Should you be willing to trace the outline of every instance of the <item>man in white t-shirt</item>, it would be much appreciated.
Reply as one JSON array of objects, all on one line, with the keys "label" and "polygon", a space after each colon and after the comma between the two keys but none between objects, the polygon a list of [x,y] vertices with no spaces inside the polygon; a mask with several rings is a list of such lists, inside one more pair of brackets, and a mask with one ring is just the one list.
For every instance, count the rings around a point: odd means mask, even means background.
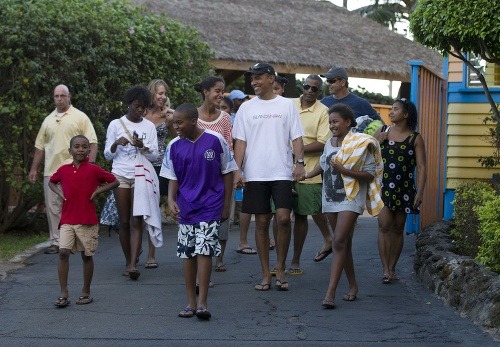
[{"label": "man in white t-shirt", "polygon": [[[285,264],[291,236],[290,213],[292,206],[292,181],[302,179],[305,175],[303,154],[304,148],[302,139],[303,131],[298,113],[292,101],[274,94],[272,89],[276,74],[273,67],[266,63],[257,63],[244,74],[250,78],[256,97],[242,104],[238,111],[233,129],[235,162],[242,171],[235,174],[234,179],[236,188],[244,186],[242,212],[255,215],[255,235],[258,252],[263,274],[263,278],[260,284],[255,285],[255,290],[264,291],[270,290],[272,278],[269,267],[269,238],[268,229],[272,214],[270,201],[272,197],[276,208],[276,216],[278,224],[278,232],[276,242],[278,256],[276,270],[276,285],[279,290],[288,290],[288,283],[285,278]],[[294,170],[291,143],[297,164]]]}]

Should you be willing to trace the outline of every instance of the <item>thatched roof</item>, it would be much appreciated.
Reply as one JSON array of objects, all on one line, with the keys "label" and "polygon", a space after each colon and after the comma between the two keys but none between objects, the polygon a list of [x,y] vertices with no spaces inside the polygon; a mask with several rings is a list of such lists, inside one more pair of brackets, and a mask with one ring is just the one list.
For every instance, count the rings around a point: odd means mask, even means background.
[{"label": "thatched roof", "polygon": [[326,1],[301,0],[133,0],[134,3],[144,5],[153,12],[166,13],[171,17],[198,29],[203,40],[208,43],[215,53],[214,66],[219,69],[226,70],[244,71],[256,62],[265,61],[272,63],[279,73],[324,73],[333,65],[344,66],[352,77],[360,77],[409,81],[410,77],[409,60],[421,60],[429,67],[438,72],[442,71],[441,57],[438,53],[413,42],[373,21]]}]

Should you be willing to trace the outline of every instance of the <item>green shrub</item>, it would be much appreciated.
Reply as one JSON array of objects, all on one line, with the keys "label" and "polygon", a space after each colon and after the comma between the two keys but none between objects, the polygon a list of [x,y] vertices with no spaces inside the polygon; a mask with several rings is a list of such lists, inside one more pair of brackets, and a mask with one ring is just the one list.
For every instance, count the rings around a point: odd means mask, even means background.
[{"label": "green shrub", "polygon": [[476,259],[483,264],[487,266],[494,271],[500,272],[500,196],[496,195],[492,200],[488,201],[483,206],[478,206],[474,209],[478,216],[480,223],[478,231],[481,241]]},{"label": "green shrub", "polygon": [[453,236],[457,250],[460,254],[476,257],[481,241],[478,231],[480,222],[474,207],[483,206],[486,202],[495,198],[495,191],[489,183],[478,181],[473,182],[467,182],[459,185],[455,191],[455,198],[453,202],[454,208],[454,213],[455,229],[451,231],[451,235]]},{"label": "green shrub", "polygon": [[[129,1],[81,0],[2,0],[0,8],[0,120],[2,124],[0,131],[0,233],[18,226],[26,220],[26,212],[43,200],[41,183],[34,185],[28,183],[27,176],[31,163],[34,150],[34,141],[43,119],[55,108],[52,96],[53,88],[59,84],[67,84],[72,95],[72,103],[89,116],[97,132],[99,143],[99,153],[102,153],[107,125],[113,119],[125,113],[122,97],[126,88],[139,83],[146,84],[153,78],[163,78],[169,85],[173,104],[178,105],[183,102],[196,102],[200,97],[192,87],[194,83],[211,73],[210,60],[212,53],[193,28],[186,27],[164,15],[146,14],[145,9],[132,6]],[[98,155],[99,163],[103,164],[102,155]],[[13,209],[9,207],[13,204],[17,206]]]}]

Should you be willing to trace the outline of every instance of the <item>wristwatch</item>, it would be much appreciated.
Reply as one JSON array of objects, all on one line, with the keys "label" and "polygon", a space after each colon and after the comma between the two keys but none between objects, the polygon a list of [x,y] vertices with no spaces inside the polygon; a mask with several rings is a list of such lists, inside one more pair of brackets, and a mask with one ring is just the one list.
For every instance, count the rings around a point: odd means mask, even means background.
[{"label": "wristwatch", "polygon": [[305,163],[303,159],[297,159],[296,162],[298,164],[303,164],[301,165],[305,166]]}]

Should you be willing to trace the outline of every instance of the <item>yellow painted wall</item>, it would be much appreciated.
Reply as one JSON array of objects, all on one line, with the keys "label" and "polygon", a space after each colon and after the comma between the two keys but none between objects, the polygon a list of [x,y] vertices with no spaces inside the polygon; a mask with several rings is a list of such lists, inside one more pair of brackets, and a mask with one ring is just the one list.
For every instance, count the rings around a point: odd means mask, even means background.
[{"label": "yellow painted wall", "polygon": [[448,82],[462,82],[463,64],[463,62],[457,58],[450,55],[448,57]]},{"label": "yellow painted wall", "polygon": [[447,152],[446,175],[447,179],[446,188],[451,189],[455,189],[457,185],[465,181],[491,178],[492,174],[496,172],[500,172],[500,168],[492,169],[487,169],[482,167],[478,161],[479,157],[492,155],[493,151],[492,145],[486,141],[486,135],[490,126],[483,124],[483,120],[489,113],[490,105],[486,103],[482,104],[462,103],[451,103],[448,105],[447,138]]},{"label": "yellow painted wall", "polygon": [[390,125],[391,123],[391,121],[389,117],[389,114],[392,108],[392,105],[372,104],[372,107],[378,112],[380,116],[383,120],[385,124]]}]

